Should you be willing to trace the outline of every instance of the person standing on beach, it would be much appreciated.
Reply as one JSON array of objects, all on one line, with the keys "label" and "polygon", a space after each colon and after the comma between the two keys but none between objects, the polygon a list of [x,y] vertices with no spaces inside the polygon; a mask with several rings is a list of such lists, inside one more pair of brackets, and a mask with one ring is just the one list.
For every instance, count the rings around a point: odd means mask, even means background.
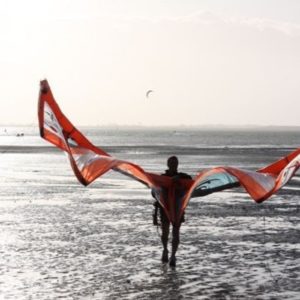
[{"label": "person standing on beach", "polygon": [[[184,218],[184,213],[182,216],[179,225],[172,225],[172,250],[170,259],[169,261],[168,254],[168,242],[170,227],[170,222],[167,216],[159,202],[156,199],[153,205],[154,205],[153,220],[153,225],[158,225],[158,211],[160,215],[161,226],[162,232],[161,239],[163,247],[162,260],[163,264],[169,262],[169,265],[175,267],[176,265],[176,254],[180,240],[179,236],[180,234],[180,229],[181,223],[185,221]],[[161,175],[171,177],[174,179],[192,179],[192,177],[185,173],[178,172],[178,159],[175,155],[168,158],[167,163],[168,169]]]}]

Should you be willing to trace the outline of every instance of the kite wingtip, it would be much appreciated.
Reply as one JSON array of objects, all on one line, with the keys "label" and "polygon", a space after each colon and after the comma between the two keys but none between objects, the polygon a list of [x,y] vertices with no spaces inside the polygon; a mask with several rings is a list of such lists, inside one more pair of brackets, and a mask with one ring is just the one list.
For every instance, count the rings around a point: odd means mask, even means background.
[{"label": "kite wingtip", "polygon": [[45,80],[41,80],[40,83],[40,89],[42,94],[46,94],[49,90],[49,85],[47,79],[43,79]]},{"label": "kite wingtip", "polygon": [[41,80],[40,79],[40,83],[41,85],[47,83],[47,79],[45,78]]}]

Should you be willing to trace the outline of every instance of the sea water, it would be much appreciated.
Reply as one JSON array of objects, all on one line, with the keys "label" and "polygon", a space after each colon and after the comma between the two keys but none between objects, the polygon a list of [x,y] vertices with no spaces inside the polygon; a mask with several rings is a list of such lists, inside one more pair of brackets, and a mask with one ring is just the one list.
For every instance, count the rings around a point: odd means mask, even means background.
[{"label": "sea water", "polygon": [[[298,175],[281,191],[262,204],[257,204],[241,189],[230,190],[191,200],[186,212],[186,221],[181,228],[181,242],[178,252],[176,270],[160,263],[162,248],[159,235],[161,231],[152,225],[152,201],[150,191],[141,184],[117,173],[110,172],[87,187],[83,187],[74,176],[65,155],[40,138],[36,126],[24,127],[1,126],[0,134],[0,299],[225,299],[298,299],[300,294],[300,216],[300,183]],[[180,170],[193,175],[203,169],[221,165],[227,165],[256,170],[282,157],[300,145],[300,129],[264,127],[246,128],[111,128],[81,127],[81,131],[95,144],[114,156],[140,165],[147,171],[161,173],[165,171],[167,158],[171,155],[178,155]]]}]

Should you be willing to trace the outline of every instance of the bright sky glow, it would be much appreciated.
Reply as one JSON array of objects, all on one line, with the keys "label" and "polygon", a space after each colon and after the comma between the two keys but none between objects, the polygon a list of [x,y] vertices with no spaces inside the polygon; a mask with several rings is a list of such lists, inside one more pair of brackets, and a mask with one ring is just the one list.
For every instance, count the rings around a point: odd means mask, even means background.
[{"label": "bright sky glow", "polygon": [[[164,0],[105,0],[0,0],[0,124],[37,124],[37,101],[39,80],[47,78],[52,88],[55,97],[64,112],[75,125],[102,125],[115,124],[138,125],[190,125],[213,124],[240,125],[254,124],[261,125],[300,125],[300,0],[202,0]],[[145,93],[150,89],[155,91],[146,99]]]}]

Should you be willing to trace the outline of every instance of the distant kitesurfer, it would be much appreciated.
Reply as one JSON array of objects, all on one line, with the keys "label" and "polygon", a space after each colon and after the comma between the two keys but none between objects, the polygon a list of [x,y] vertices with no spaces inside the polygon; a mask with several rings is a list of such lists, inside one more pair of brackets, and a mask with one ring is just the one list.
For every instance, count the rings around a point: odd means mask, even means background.
[{"label": "distant kitesurfer", "polygon": [[[162,232],[161,239],[163,247],[162,260],[163,264],[169,262],[170,266],[176,266],[176,254],[180,240],[179,236],[180,234],[180,229],[181,223],[185,221],[184,218],[184,213],[182,216],[179,225],[172,225],[172,250],[171,255],[169,261],[168,252],[168,241],[170,225],[170,222],[160,203],[156,200],[153,204],[154,205],[153,220],[153,225],[158,225],[158,213],[159,211]],[[174,179],[192,179],[192,177],[185,173],[178,172],[178,159],[175,155],[168,158],[167,163],[168,169],[161,175],[171,177]]]},{"label": "distant kitesurfer", "polygon": [[152,91],[154,90],[148,90],[146,93],[146,97],[149,98],[150,93],[154,92]]}]

